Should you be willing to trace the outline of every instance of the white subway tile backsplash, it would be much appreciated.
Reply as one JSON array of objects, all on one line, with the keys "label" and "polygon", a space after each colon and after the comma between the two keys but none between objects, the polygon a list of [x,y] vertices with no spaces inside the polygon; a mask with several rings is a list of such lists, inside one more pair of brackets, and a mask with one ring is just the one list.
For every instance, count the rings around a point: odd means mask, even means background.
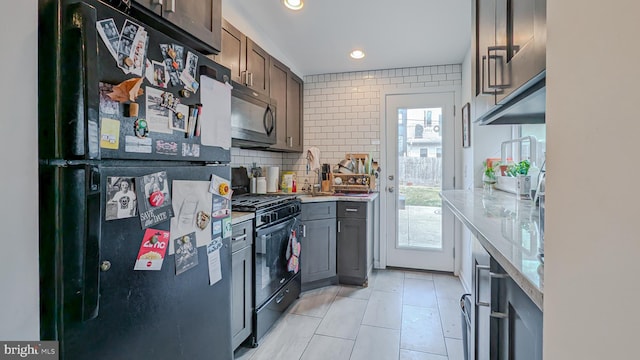
[{"label": "white subway tile backsplash", "polygon": [[416,76],[407,76],[403,77],[403,82],[406,83],[413,83],[418,81],[418,77]]},{"label": "white subway tile backsplash", "polygon": [[[381,92],[402,89],[413,89],[434,87],[446,85],[461,85],[461,64],[444,64],[440,65],[394,69],[385,69],[344,73],[312,75],[305,77],[304,122],[305,140],[305,150],[312,146],[320,148],[321,154],[321,162],[335,164],[345,157],[345,153],[370,153],[375,160],[380,160],[380,145],[371,142],[380,140],[380,128]],[[285,154],[279,157],[267,152],[262,153],[250,150],[241,156],[243,161],[248,164],[256,159],[267,162],[280,161],[284,169],[296,171],[301,184],[307,179],[315,181],[314,174],[306,174],[306,152],[299,154]],[[237,155],[232,151],[232,160],[236,162]]]}]

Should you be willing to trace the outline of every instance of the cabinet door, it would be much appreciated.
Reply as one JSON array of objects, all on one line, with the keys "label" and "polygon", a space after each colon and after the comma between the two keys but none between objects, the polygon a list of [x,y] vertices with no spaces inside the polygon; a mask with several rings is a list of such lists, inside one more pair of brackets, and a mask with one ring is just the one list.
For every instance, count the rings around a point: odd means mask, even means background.
[{"label": "cabinet door", "polygon": [[473,295],[472,293],[473,305],[473,312],[472,316],[473,326],[473,332],[471,348],[474,349],[473,359],[478,360],[489,360],[491,355],[490,344],[491,283],[490,274],[490,256],[475,237],[473,237],[472,260],[472,268],[473,272],[472,281]]},{"label": "cabinet door", "polygon": [[474,80],[475,84],[474,89],[475,101],[474,99],[476,117],[479,117],[489,110],[496,102],[496,91],[495,87],[496,79],[496,63],[495,58],[489,58],[490,49],[494,48],[496,43],[495,36],[495,0],[475,0],[474,15],[474,41],[475,75]]},{"label": "cabinet door", "polygon": [[286,139],[289,150],[300,152],[303,151],[303,80],[293,73],[289,71],[287,82],[287,135]]},{"label": "cabinet door", "polygon": [[270,63],[269,96],[276,101],[276,143],[271,147],[278,149],[287,149],[288,146],[287,141],[287,124],[288,120],[287,105],[287,84],[289,68],[288,67],[274,58],[270,58]]},{"label": "cabinet door", "polygon": [[256,91],[264,95],[269,96],[269,72],[270,56],[266,51],[261,48],[249,38],[246,39],[246,69],[248,73],[247,86]]},{"label": "cabinet door", "polygon": [[246,36],[224,19],[222,23],[221,40],[221,52],[213,58],[214,60],[224,66],[229,68],[231,71],[231,80],[243,84],[244,82],[243,75],[246,68]]},{"label": "cabinet door", "polygon": [[500,339],[498,345],[500,358],[508,359],[529,360],[542,360],[542,341],[543,319],[542,312],[520,288],[513,280],[507,279],[505,282],[505,301],[504,308],[501,312],[506,313],[507,317],[497,320],[498,324],[498,332]]},{"label": "cabinet door", "polygon": [[301,245],[302,251],[301,260],[302,274],[301,274],[303,284],[336,276],[336,219],[326,219],[324,220],[317,220],[305,221],[304,225],[305,229],[305,236]]},{"label": "cabinet door", "polygon": [[346,280],[347,283],[357,283],[361,285],[360,281],[364,282],[366,275],[366,240],[367,232],[366,219],[348,218],[338,218],[337,256],[338,261],[337,266],[339,280],[342,284]]},{"label": "cabinet door", "polygon": [[178,27],[217,50],[221,50],[221,0],[164,0],[163,5],[163,16]]},{"label": "cabinet door", "polygon": [[497,0],[496,7],[496,48],[500,49],[500,55],[496,64],[499,73],[502,68],[503,79],[499,79],[501,90],[496,99],[498,104],[505,98],[544,70],[546,66],[546,0]]},{"label": "cabinet door", "polygon": [[157,15],[161,15],[162,13],[162,8],[161,1],[155,0],[134,0],[134,2],[144,7],[157,14]]},{"label": "cabinet door", "polygon": [[243,249],[232,254],[232,281],[231,304],[232,309],[231,318],[232,342],[233,349],[236,349],[251,334],[252,314],[252,247],[248,246]]}]

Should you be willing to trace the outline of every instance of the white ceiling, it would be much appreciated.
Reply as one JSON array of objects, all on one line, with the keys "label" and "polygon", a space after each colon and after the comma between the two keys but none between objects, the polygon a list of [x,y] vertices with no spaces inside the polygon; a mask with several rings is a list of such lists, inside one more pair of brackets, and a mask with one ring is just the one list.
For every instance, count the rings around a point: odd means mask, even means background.
[{"label": "white ceiling", "polygon": [[[284,7],[281,0],[223,0],[223,16],[274,56],[284,61],[302,76],[306,75],[418,66],[462,63],[464,57],[470,46],[471,0],[306,0],[302,10],[294,12]],[[361,47],[367,55],[363,60],[355,61],[347,56],[354,47]]]}]

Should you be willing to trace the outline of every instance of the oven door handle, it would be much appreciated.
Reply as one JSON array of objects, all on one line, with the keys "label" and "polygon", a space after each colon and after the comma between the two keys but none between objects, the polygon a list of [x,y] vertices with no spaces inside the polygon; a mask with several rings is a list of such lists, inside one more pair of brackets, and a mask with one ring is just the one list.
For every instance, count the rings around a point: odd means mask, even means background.
[{"label": "oven door handle", "polygon": [[268,234],[284,229],[288,227],[292,228],[292,223],[297,219],[293,218],[289,219],[291,220],[284,221],[275,225],[271,225],[271,224],[256,231],[256,235],[259,237]]}]

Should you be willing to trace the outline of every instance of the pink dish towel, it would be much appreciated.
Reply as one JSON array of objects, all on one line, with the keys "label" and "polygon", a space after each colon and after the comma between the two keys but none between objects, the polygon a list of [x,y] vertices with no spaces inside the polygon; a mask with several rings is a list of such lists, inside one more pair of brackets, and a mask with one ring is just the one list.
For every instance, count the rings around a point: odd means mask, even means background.
[{"label": "pink dish towel", "polygon": [[287,268],[288,266],[288,271],[293,272],[297,274],[299,270],[299,259],[301,248],[301,244],[298,242],[295,229],[291,233],[287,250],[287,255],[288,261]]}]

